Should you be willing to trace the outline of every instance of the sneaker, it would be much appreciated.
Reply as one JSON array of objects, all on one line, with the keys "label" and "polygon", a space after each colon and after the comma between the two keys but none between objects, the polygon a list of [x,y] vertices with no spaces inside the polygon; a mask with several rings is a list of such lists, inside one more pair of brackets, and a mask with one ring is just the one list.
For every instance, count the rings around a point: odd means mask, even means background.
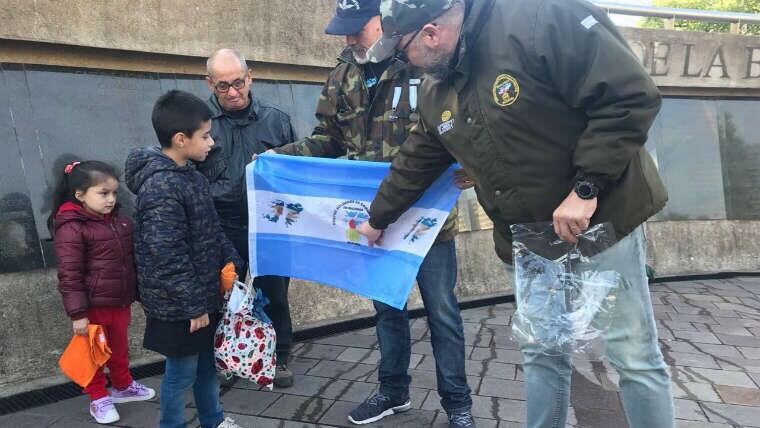
[{"label": "sneaker", "polygon": [[231,418],[228,417],[216,427],[219,428],[242,428],[240,425],[236,424],[236,422]]},{"label": "sneaker", "polygon": [[379,392],[369,398],[352,411],[348,417],[349,421],[355,424],[360,425],[368,424],[379,420],[387,416],[407,411],[411,408],[411,401],[408,399],[398,402],[394,402],[387,396]]},{"label": "sneaker", "polygon": [[111,397],[107,396],[100,399],[90,402],[90,415],[100,424],[109,424],[118,421],[120,417],[115,407]]},{"label": "sneaker", "polygon": [[135,381],[134,381],[124,390],[112,389],[110,394],[113,402],[117,404],[130,402],[151,400],[155,395],[155,390],[152,389]]},{"label": "sneaker", "polygon": [[283,364],[277,364],[274,381],[274,386],[278,388],[287,388],[293,386],[294,382],[294,375],[292,371],[288,369],[287,365]]},{"label": "sneaker", "polygon": [[452,413],[448,415],[449,423],[449,428],[475,428],[475,423],[470,411],[466,411],[462,412]]}]

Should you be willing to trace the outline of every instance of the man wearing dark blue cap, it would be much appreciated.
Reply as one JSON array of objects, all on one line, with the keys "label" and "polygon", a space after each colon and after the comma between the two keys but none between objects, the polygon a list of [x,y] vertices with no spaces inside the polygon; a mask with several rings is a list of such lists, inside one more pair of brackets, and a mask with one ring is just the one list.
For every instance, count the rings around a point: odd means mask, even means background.
[{"label": "man wearing dark blue cap", "polygon": [[[420,72],[397,58],[389,58],[376,64],[369,62],[367,51],[382,35],[378,0],[338,0],[335,15],[326,30],[327,34],[345,36],[348,46],[339,58],[339,63],[331,73],[325,85],[317,107],[318,124],[311,136],[303,140],[276,148],[276,152],[283,154],[389,162],[393,159],[419,117],[417,109],[417,92],[421,83]],[[424,261],[417,276],[421,296],[427,310],[441,404],[448,414],[451,427],[475,427],[470,411],[472,403],[465,373],[465,366],[463,325],[454,289],[456,284],[456,251],[454,241],[456,230],[456,213],[451,214]],[[380,390],[351,412],[348,419],[354,424],[367,424],[410,409],[409,386],[411,379],[407,372],[410,363],[411,349],[408,312],[374,301],[377,314],[377,334],[381,355],[379,372]],[[458,185],[463,188],[473,185],[467,176],[459,176]]]}]

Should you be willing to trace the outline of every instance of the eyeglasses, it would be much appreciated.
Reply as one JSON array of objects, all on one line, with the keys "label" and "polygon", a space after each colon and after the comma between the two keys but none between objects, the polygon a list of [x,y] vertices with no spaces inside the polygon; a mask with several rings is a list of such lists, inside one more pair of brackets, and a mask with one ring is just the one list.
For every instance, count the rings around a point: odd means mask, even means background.
[{"label": "eyeglasses", "polygon": [[411,44],[416,38],[422,30],[422,28],[419,28],[413,35],[404,45],[404,46],[397,51],[407,54],[407,50]]},{"label": "eyeglasses", "polygon": [[214,83],[214,89],[221,93],[227,93],[231,87],[239,91],[245,87],[246,83],[246,76],[241,77],[243,78],[239,78],[231,82],[221,81]]}]

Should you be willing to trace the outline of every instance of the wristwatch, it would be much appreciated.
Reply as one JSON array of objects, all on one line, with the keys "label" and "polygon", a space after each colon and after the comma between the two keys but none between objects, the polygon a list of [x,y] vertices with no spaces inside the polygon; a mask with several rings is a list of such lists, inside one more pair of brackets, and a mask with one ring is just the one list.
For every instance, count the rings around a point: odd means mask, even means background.
[{"label": "wristwatch", "polygon": [[593,199],[597,197],[599,193],[599,187],[592,182],[585,179],[580,179],[575,183],[574,190],[578,197],[585,200],[589,200]]}]

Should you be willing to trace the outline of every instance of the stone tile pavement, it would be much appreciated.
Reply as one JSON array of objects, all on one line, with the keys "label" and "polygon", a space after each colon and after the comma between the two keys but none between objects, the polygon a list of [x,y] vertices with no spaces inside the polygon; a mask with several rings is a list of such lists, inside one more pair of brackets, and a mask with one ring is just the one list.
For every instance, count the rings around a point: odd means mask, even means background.
[{"label": "stone tile pavement", "polygon": [[[656,284],[651,287],[655,314],[658,323],[663,353],[671,367],[678,428],[760,427],[760,278],[745,278]],[[297,343],[291,367],[298,375],[296,385],[292,388],[267,392],[243,380],[224,390],[222,400],[226,412],[244,427],[347,427],[347,412],[376,390],[378,351],[373,328]],[[479,427],[517,428],[524,419],[525,406],[521,365],[522,358],[510,336],[509,323],[514,306],[506,304],[463,311],[468,357],[466,368],[474,402],[473,412]],[[575,358],[570,425],[577,427],[627,427],[617,389],[617,375],[607,361],[597,358],[601,351],[592,348],[586,355]],[[370,426],[378,427],[446,427],[446,421],[435,387],[435,367],[425,319],[412,320],[413,355],[409,370],[413,378],[411,393],[413,410]],[[0,427],[95,427],[88,416],[85,396],[0,417]],[[115,425],[125,427],[152,427],[157,425],[158,401],[120,405],[122,419]],[[196,413],[188,397],[187,426],[198,426]],[[143,381],[158,388],[160,378],[150,378]]]}]

